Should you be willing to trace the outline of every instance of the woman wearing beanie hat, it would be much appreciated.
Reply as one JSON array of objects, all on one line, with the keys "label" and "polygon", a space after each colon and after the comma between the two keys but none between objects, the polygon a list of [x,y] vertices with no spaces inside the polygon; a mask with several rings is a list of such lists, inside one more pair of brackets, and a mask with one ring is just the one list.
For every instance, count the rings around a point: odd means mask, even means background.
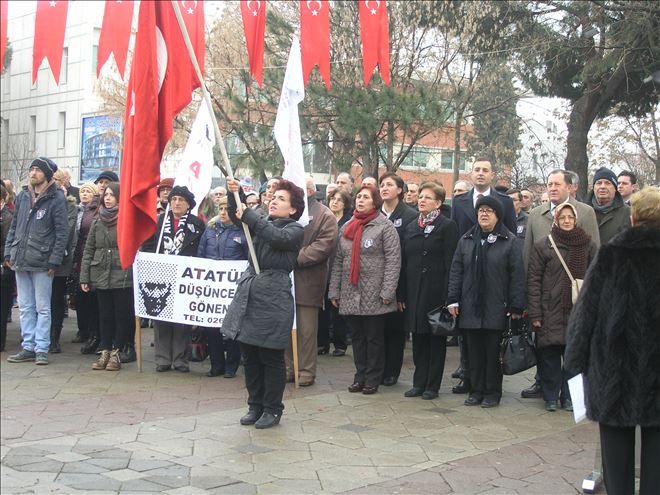
[{"label": "woman wearing beanie hat", "polygon": [[124,271],[121,267],[117,242],[117,220],[119,211],[119,182],[111,182],[106,185],[102,206],[99,211],[99,216],[92,223],[83,254],[80,281],[81,290],[86,293],[96,289],[98,301],[100,332],[101,338],[99,346],[101,350],[100,356],[92,366],[93,370],[118,371],[121,367],[120,351],[124,348],[133,320],[132,267]]},{"label": "woman wearing beanie hat", "polygon": [[451,266],[447,301],[450,312],[458,318],[458,324],[468,342],[470,353],[470,394],[464,403],[467,407],[480,405],[486,408],[498,406],[502,393],[502,374],[499,359],[499,345],[509,317],[519,319],[526,305],[525,296],[525,276],[522,257],[522,242],[502,224],[503,206],[494,196],[489,195],[478,199],[475,206],[477,222],[459,241]]},{"label": "woman wearing beanie hat", "polygon": [[590,237],[582,228],[577,226],[577,209],[569,202],[558,205],[555,209],[554,220],[550,234],[535,243],[530,254],[528,269],[528,312],[537,337],[536,343],[540,362],[538,367],[543,395],[547,411],[556,411],[559,405],[568,410],[573,410],[567,382],[568,376],[562,365],[566,341],[566,330],[570,313],[573,307],[571,282],[552,244],[552,239],[574,279],[584,279],[587,268],[596,255],[597,247]]},{"label": "woman wearing beanie hat", "polygon": [[[163,213],[159,215],[155,234],[143,246],[143,250],[147,252],[156,252],[179,256],[197,256],[199,243],[205,229],[204,223],[189,211],[196,205],[194,195],[184,186],[174,186],[169,195],[169,208],[167,215]],[[189,371],[187,349],[190,338],[191,326],[163,321],[154,320],[154,337],[156,368],[156,372],[166,372],[172,369],[184,373]],[[159,247],[157,246],[161,232],[162,236]]]},{"label": "woman wearing beanie hat", "polygon": [[[100,341],[97,294],[95,290],[84,292],[78,282],[75,295],[78,332],[72,343],[85,343],[81,348],[81,354],[95,354]],[[80,201],[78,216],[78,238],[74,252],[73,273],[75,278],[79,281],[83,254],[88,236],[94,219],[98,216],[99,202],[99,188],[94,182],[86,182],[79,189]]]}]

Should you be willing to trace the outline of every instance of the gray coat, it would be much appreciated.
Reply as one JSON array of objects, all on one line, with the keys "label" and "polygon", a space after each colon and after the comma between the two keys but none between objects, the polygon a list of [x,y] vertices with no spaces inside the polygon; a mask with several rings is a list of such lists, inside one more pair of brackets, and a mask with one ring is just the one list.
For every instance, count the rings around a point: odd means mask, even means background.
[{"label": "gray coat", "polygon": [[[486,262],[485,275],[486,285],[484,300],[478,300],[479,289],[475,285],[477,264],[473,254],[477,226],[473,227],[459,240],[450,271],[447,303],[451,304],[458,303],[460,308],[458,322],[460,329],[475,329],[504,330],[507,322],[507,312],[522,313],[526,305],[526,282],[522,259],[522,240],[518,238],[501,224],[492,232],[497,237],[486,252]],[[479,317],[473,309],[477,303],[483,306],[483,317]]]},{"label": "gray coat", "polygon": [[[358,287],[349,282],[352,241],[343,237],[343,231],[354,219],[346,223],[340,232],[338,245],[332,271],[328,299],[339,299],[339,313],[343,315],[378,315],[397,311],[396,292],[400,271],[401,262],[399,237],[393,224],[384,216],[380,214],[364,226],[360,254],[360,269]],[[383,304],[383,298],[391,301],[389,305]]]},{"label": "gray coat", "polygon": [[50,269],[57,269],[62,263],[69,233],[67,221],[67,207],[64,192],[52,181],[32,205],[32,196],[29,187],[25,185],[16,198],[16,207],[5,245],[5,259],[10,259],[13,269],[17,271],[46,271]]},{"label": "gray coat", "polygon": [[[254,246],[260,269],[260,273],[256,275],[250,259],[250,266],[238,281],[236,294],[228,309],[223,322],[222,334],[246,344],[272,349],[284,349],[289,346],[291,331],[293,327],[294,306],[290,275],[295,266],[298,253],[302,245],[304,233],[301,225],[290,219],[277,219],[270,221],[252,209],[245,209],[242,220],[248,225],[253,236]],[[231,216],[233,199],[230,199],[230,214]]]},{"label": "gray coat", "polygon": [[116,289],[129,288],[133,286],[132,268],[122,271],[117,241],[117,224],[109,227],[97,217],[93,222],[88,235],[83,255],[80,276],[80,284],[90,284],[94,289]]}]

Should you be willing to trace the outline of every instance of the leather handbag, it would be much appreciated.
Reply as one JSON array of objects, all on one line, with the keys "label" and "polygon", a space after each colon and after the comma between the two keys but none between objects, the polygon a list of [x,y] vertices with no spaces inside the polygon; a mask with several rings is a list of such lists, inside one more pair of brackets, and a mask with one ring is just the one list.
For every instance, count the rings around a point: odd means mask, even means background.
[{"label": "leather handbag", "polygon": [[537,362],[536,358],[534,336],[530,330],[528,325],[522,324],[516,331],[514,321],[518,321],[510,318],[508,328],[503,337],[500,347],[500,360],[503,375],[514,375],[535,366]]},{"label": "leather handbag", "polygon": [[442,305],[433,309],[427,313],[427,319],[432,335],[437,336],[446,336],[446,337],[459,335],[459,331],[456,318],[450,313],[446,306]]},{"label": "leather handbag", "polygon": [[551,245],[555,251],[566,273],[570,280],[571,284],[571,289],[572,303],[575,304],[577,300],[584,281],[583,279],[575,279],[572,275],[559,251],[551,235],[549,235],[549,238]]}]

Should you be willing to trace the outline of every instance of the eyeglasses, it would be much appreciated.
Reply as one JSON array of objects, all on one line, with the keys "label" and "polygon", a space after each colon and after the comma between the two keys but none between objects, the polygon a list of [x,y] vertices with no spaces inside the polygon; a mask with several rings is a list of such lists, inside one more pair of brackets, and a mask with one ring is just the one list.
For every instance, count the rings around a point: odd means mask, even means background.
[{"label": "eyeglasses", "polygon": [[495,213],[495,212],[492,208],[484,207],[480,207],[478,210],[478,214],[486,214],[490,215]]}]

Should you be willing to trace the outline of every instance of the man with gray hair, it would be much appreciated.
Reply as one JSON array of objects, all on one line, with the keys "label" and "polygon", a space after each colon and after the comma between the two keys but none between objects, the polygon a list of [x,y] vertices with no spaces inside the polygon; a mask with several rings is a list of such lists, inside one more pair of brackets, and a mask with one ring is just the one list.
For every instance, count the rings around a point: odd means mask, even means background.
[{"label": "man with gray hair", "polygon": [[[312,385],[315,381],[317,360],[318,313],[324,302],[328,269],[328,261],[334,249],[338,233],[338,226],[333,213],[316,199],[316,187],[313,178],[306,178],[307,209],[309,222],[304,229],[303,245],[299,252],[294,273],[297,334],[297,346],[299,369],[299,385],[303,387]],[[294,377],[292,348],[290,347],[284,352],[288,381],[293,381]]]},{"label": "man with gray hair", "polygon": [[355,183],[355,179],[350,173],[346,172],[342,172],[337,175],[335,182],[337,186],[345,191],[353,198],[353,192]]}]

